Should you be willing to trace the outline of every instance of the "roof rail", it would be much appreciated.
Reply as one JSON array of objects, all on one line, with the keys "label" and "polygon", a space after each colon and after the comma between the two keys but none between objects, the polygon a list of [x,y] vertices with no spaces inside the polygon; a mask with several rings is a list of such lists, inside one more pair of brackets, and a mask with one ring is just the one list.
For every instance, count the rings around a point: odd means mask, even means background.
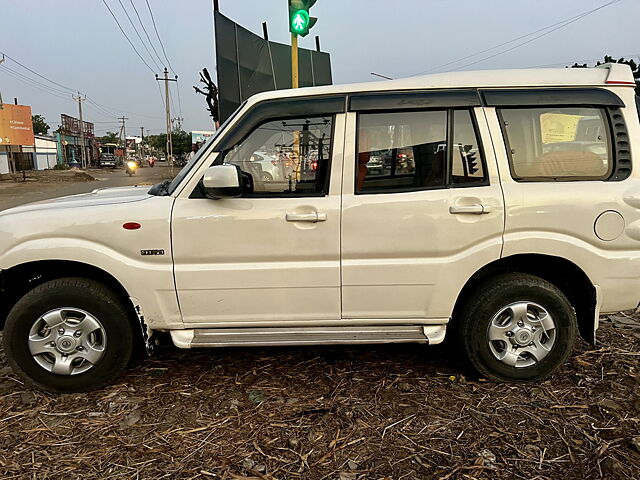
[{"label": "roof rail", "polygon": [[604,68],[609,70],[609,73],[605,82],[608,85],[631,86],[635,87],[636,85],[631,68],[628,64],[614,63],[606,63],[595,67],[598,68]]}]

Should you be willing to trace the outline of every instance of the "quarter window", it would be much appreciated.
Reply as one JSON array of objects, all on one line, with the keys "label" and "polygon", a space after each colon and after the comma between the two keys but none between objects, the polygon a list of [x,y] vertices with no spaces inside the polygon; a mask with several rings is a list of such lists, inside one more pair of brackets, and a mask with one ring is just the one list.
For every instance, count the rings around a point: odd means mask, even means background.
[{"label": "quarter window", "polygon": [[560,108],[546,107],[547,108],[503,109],[500,113],[508,145],[512,176],[517,180],[538,180],[555,181],[605,179],[611,174],[613,163],[608,124],[606,114],[602,109],[585,107]]},{"label": "quarter window", "polygon": [[453,111],[453,137],[451,181],[454,185],[458,184],[467,185],[484,183],[485,177],[485,173],[478,141],[470,111],[466,110]]},{"label": "quarter window", "polygon": [[224,162],[239,166],[243,173],[246,196],[325,195],[328,190],[329,167],[333,121],[333,116],[274,120],[259,126],[243,141],[225,154]]}]

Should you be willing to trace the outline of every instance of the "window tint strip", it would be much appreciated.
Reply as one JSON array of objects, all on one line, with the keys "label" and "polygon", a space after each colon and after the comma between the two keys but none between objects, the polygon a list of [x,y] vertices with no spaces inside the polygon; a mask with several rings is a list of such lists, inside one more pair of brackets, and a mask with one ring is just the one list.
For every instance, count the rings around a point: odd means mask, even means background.
[{"label": "window tint strip", "polygon": [[232,148],[239,143],[258,125],[272,119],[320,115],[330,115],[338,113],[345,113],[345,95],[333,95],[331,96],[296,97],[285,100],[277,99],[261,102],[252,107],[238,122],[234,127],[215,147],[215,151],[221,152]]},{"label": "window tint strip", "polygon": [[349,110],[354,111],[399,110],[438,108],[472,107],[481,105],[481,101],[477,91],[473,90],[450,90],[448,91],[418,91],[356,94],[349,97]]},{"label": "window tint strip", "polygon": [[623,107],[624,103],[618,96],[609,90],[597,88],[540,88],[538,89],[481,89],[480,93],[486,106],[497,107],[545,106],[554,105],[577,106],[583,105],[612,106]]}]

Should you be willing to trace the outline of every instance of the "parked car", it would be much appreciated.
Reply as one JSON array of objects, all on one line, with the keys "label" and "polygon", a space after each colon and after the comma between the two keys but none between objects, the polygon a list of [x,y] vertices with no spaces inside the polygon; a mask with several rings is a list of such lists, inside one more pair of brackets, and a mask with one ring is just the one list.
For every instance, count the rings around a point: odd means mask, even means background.
[{"label": "parked car", "polygon": [[[0,213],[0,303],[6,359],[25,384],[51,392],[78,392],[99,388],[116,380],[137,350],[152,352],[156,332],[167,332],[178,348],[329,344],[441,343],[447,335],[458,341],[457,349],[483,377],[496,381],[537,381],[548,377],[568,359],[578,334],[593,344],[600,314],[636,308],[640,299],[640,161],[640,128],[631,69],[619,63],[593,68],[463,72],[352,86],[330,86],[259,93],[243,104],[175,179],[154,186],[106,189],[13,208]],[[258,162],[263,173],[271,172],[268,152],[285,151],[295,168],[287,180],[264,187],[246,165]],[[310,159],[310,175],[301,174],[299,158]],[[373,155],[376,175],[364,167]]]}]

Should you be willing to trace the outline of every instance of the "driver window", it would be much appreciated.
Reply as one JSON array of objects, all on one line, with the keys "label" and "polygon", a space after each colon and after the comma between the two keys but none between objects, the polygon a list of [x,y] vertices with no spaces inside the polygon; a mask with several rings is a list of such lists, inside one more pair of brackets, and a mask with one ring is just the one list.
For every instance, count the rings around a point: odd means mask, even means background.
[{"label": "driver window", "polygon": [[284,195],[326,195],[328,190],[329,165],[333,117],[329,116],[274,120],[263,124],[257,128],[242,142],[225,154],[224,163],[236,165],[242,170],[247,194],[259,196]]}]

